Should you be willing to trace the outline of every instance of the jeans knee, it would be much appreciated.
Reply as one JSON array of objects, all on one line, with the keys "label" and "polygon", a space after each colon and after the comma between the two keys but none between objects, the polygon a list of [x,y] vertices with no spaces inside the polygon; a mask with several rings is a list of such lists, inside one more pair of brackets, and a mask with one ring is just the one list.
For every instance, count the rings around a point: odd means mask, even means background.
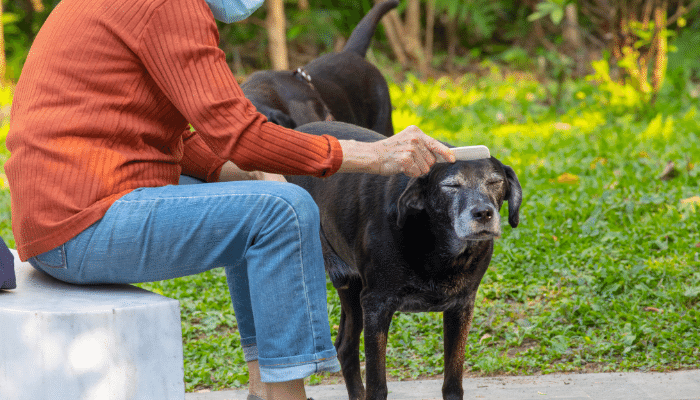
[{"label": "jeans knee", "polygon": [[283,185],[286,187],[278,193],[280,197],[286,205],[284,207],[286,212],[293,212],[301,225],[316,229],[320,226],[320,219],[319,210],[317,205],[309,193],[304,189],[296,185],[291,184],[287,185]]}]

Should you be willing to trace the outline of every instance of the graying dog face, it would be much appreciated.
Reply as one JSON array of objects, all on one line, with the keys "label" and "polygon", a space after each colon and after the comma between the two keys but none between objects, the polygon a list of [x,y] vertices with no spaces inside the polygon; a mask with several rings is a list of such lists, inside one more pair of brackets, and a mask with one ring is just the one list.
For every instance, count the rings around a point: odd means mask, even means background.
[{"label": "graying dog face", "polygon": [[407,214],[419,210],[424,210],[430,218],[432,226],[439,227],[436,232],[450,253],[459,254],[473,241],[489,240],[499,236],[501,232],[500,216],[499,212],[504,201],[509,201],[509,224],[514,227],[519,223],[519,210],[522,199],[521,187],[513,170],[494,158],[490,159],[473,161],[459,161],[453,164],[440,164],[435,166],[428,175],[411,180],[398,202],[398,225],[402,226]]}]

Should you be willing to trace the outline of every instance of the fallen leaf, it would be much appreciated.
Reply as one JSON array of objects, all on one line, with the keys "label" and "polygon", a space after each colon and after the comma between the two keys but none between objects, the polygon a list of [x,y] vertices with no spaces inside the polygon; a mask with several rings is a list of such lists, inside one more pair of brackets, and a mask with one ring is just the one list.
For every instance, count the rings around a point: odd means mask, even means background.
[{"label": "fallen leaf", "polygon": [[556,178],[556,182],[560,183],[571,184],[575,184],[579,182],[579,177],[576,175],[569,173],[563,173],[563,174]]},{"label": "fallen leaf", "polygon": [[606,159],[602,157],[596,157],[591,163],[590,165],[590,169],[595,170],[598,164],[605,165],[607,164],[607,159]]},{"label": "fallen leaf", "polygon": [[675,165],[673,161],[669,161],[666,166],[663,172],[659,175],[657,179],[659,179],[663,181],[667,181],[672,179],[678,176],[679,175],[679,171],[675,168]]},{"label": "fallen leaf", "polygon": [[684,204],[700,204],[700,196],[695,196],[681,200],[681,203]]},{"label": "fallen leaf", "polygon": [[663,313],[663,309],[659,309],[655,307],[646,307],[642,310],[647,311],[651,311],[659,313]]},{"label": "fallen leaf", "polygon": [[480,345],[483,340],[488,339],[492,337],[492,335],[488,334],[484,334],[479,341]]},{"label": "fallen leaf", "polygon": [[555,129],[563,131],[567,131],[571,129],[571,125],[567,123],[562,122],[558,122],[554,124]]}]

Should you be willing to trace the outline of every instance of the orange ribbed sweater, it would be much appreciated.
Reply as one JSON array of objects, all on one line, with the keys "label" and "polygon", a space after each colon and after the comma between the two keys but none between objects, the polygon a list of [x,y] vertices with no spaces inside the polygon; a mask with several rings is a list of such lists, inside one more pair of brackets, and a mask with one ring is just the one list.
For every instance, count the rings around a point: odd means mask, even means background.
[{"label": "orange ribbed sweater", "polygon": [[[328,176],[339,170],[343,153],[337,140],[328,136],[318,137],[283,128],[268,122],[244,97],[218,46],[218,31],[212,14],[204,0],[62,0],[52,12],[35,39],[15,90],[10,127],[6,143],[11,155],[4,168],[10,185],[13,230],[20,258],[25,260],[61,245],[101,218],[113,202],[135,188],[176,184],[181,172],[211,181],[217,180],[223,160],[230,160],[243,169],[289,174]],[[195,128],[196,134],[189,131],[188,122]]]}]

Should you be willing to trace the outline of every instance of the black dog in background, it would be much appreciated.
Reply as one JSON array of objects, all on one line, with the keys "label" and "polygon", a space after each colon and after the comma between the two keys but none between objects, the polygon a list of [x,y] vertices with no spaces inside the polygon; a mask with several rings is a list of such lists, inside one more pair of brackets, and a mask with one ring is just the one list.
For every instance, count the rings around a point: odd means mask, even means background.
[{"label": "black dog in background", "polygon": [[378,69],[364,58],[379,21],[389,11],[398,5],[399,0],[389,0],[374,6],[356,27],[341,52],[323,55],[297,71],[260,71],[252,74],[241,86],[246,98],[250,100],[260,113],[264,114],[269,121],[292,129],[309,122],[337,120],[368,128],[386,136],[394,135],[391,117],[392,108],[387,83]]},{"label": "black dog in background", "polygon": [[[321,239],[326,269],[339,294],[342,306],[339,331],[335,343],[350,399],[387,399],[385,360],[388,331],[394,312],[443,311],[445,363],[443,399],[463,399],[462,378],[466,341],[473,315],[477,290],[490,262],[494,247],[494,240],[501,232],[499,211],[504,201],[508,202],[508,221],[512,227],[517,227],[522,196],[521,186],[513,170],[493,157],[489,159],[435,164],[427,175],[412,179],[402,174],[388,177],[368,174],[339,174],[323,179],[287,175],[286,180],[307,189],[319,206],[321,219]],[[385,138],[369,130],[337,122],[316,122],[296,129],[316,135],[329,134],[338,138],[369,142]],[[359,356],[360,336],[364,326],[367,391],[363,388]]]}]

